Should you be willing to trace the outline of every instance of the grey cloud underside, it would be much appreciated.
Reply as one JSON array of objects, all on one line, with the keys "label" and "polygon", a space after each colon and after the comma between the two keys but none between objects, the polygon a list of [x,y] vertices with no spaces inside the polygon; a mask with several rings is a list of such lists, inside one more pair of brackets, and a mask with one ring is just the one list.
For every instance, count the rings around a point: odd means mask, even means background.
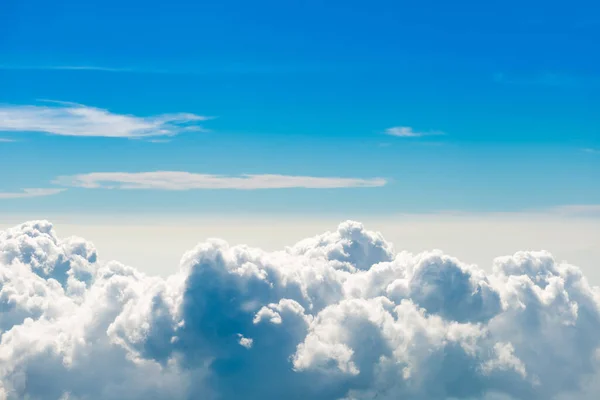
[{"label": "grey cloud underside", "polygon": [[524,399],[581,398],[581,384],[597,373],[600,319],[600,295],[576,267],[556,262],[547,252],[522,252],[496,260],[491,274],[436,251],[414,255],[397,251],[379,234],[367,231],[357,222],[343,222],[336,231],[310,238],[275,253],[213,240],[200,244],[183,256],[179,270],[167,279],[150,277],[117,262],[101,262],[93,245],[81,238],[59,239],[48,221],[25,223],[0,234],[0,399],[324,399]]}]

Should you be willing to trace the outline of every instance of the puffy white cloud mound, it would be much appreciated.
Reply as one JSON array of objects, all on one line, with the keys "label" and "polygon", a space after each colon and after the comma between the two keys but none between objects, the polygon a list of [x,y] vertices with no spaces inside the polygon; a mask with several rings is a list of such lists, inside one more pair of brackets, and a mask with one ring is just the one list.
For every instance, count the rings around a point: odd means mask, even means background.
[{"label": "puffy white cloud mound", "polygon": [[309,238],[281,251],[269,252],[245,246],[231,246],[219,239],[200,244],[183,256],[179,272],[166,279],[148,276],[117,262],[100,263],[93,245],[80,238],[59,239],[48,221],[25,223],[0,234],[0,399],[303,399],[549,399],[566,394],[578,399],[583,382],[598,371],[600,333],[600,291],[590,285],[577,267],[558,263],[547,252],[523,252],[496,259],[491,274],[436,251],[419,254],[396,253],[380,234],[367,231],[359,222],[343,222],[336,231]]}]

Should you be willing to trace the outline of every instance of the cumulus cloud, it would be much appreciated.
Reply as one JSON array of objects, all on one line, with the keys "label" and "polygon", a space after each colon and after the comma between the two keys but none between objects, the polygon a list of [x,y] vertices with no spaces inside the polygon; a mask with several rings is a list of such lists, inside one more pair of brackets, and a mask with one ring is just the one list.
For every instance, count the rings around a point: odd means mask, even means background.
[{"label": "cumulus cloud", "polygon": [[328,177],[296,176],[271,174],[253,175],[247,174],[235,176],[230,176],[192,173],[181,171],[129,172],[96,172],[92,173],[58,177],[53,183],[70,187],[116,189],[144,189],[167,190],[216,189],[239,189],[244,190],[286,188],[311,188],[315,189],[359,187],[376,187],[385,185],[387,180],[380,178],[369,179]]},{"label": "cumulus cloud", "polygon": [[357,222],[344,222],[336,229],[273,253],[212,239],[183,254],[179,270],[166,279],[152,277],[114,261],[101,262],[93,245],[81,238],[60,239],[49,222],[36,220],[0,233],[0,399],[299,399],[347,400],[388,399],[551,399],[561,395],[581,398],[581,384],[599,371],[600,289],[590,286],[578,267],[556,261],[548,252],[523,252],[497,258],[489,273],[437,251],[414,254],[399,252],[378,233],[370,232]]},{"label": "cumulus cloud", "polygon": [[438,131],[432,131],[428,132],[416,131],[411,127],[405,126],[395,126],[385,130],[385,134],[392,136],[401,137],[418,137],[436,135],[443,135],[443,133]]},{"label": "cumulus cloud", "polygon": [[62,192],[66,189],[48,188],[26,188],[19,192],[0,192],[0,199],[12,199],[27,198],[54,195]]},{"label": "cumulus cloud", "polygon": [[185,131],[201,129],[197,123],[207,120],[208,117],[187,113],[164,114],[144,117],[112,113],[108,110],[72,103],[50,102],[54,104],[45,106],[31,105],[0,105],[0,131],[41,132],[55,135],[95,137],[138,138],[176,135]]}]

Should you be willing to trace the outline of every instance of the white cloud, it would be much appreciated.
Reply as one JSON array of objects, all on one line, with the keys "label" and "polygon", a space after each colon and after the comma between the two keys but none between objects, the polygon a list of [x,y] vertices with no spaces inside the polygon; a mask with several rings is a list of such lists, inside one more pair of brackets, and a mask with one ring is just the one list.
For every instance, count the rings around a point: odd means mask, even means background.
[{"label": "white cloud", "polygon": [[443,133],[438,131],[424,132],[419,131],[415,131],[412,127],[402,126],[395,126],[397,127],[392,127],[385,130],[385,134],[392,136],[401,137],[418,137],[436,135],[443,135]]},{"label": "white cloud", "polygon": [[0,143],[10,143],[15,142],[15,140],[6,138],[0,138]]},{"label": "white cloud", "polygon": [[27,198],[54,195],[62,192],[66,189],[44,188],[26,188],[19,192],[0,192],[0,199],[10,199]]},{"label": "white cloud", "polygon": [[253,340],[254,339],[242,337],[244,336],[240,334],[238,334],[239,338],[239,344],[244,347],[248,349],[250,349],[251,348],[253,343]]},{"label": "white cloud", "polygon": [[123,189],[187,190],[196,189],[239,189],[243,190],[264,189],[299,188],[311,188],[315,189],[361,187],[376,187],[385,185],[387,180],[380,178],[367,179],[351,178],[276,175],[272,174],[254,175],[247,174],[236,176],[229,176],[205,174],[200,174],[178,171],[157,171],[153,172],[128,173],[124,172],[99,172],[69,176],[58,177],[53,183],[65,186],[88,188]]},{"label": "white cloud", "polygon": [[106,110],[73,103],[51,102],[55,104],[46,106],[26,105],[0,105],[0,131],[31,132],[41,132],[55,135],[95,137],[136,138],[176,135],[187,130],[196,130],[201,129],[198,125],[199,121],[204,121],[209,118],[189,113],[166,114],[143,117],[112,113]]},{"label": "white cloud", "polygon": [[271,252],[245,246],[231,246],[217,238],[200,244],[183,256],[179,271],[165,279],[147,276],[118,262],[100,263],[94,246],[80,238],[59,239],[50,223],[38,220],[0,233],[0,399],[179,399],[194,398],[232,400],[241,397],[259,399],[371,400],[404,398],[437,400],[487,398],[542,400],[564,395],[583,400],[582,383],[599,372],[597,350],[600,346],[600,289],[590,286],[578,267],[556,261],[548,252],[521,252],[495,260],[493,271],[488,273],[437,251],[414,254],[398,252],[379,234],[365,230],[361,224],[349,221],[341,224],[337,230],[310,238],[283,250]]}]

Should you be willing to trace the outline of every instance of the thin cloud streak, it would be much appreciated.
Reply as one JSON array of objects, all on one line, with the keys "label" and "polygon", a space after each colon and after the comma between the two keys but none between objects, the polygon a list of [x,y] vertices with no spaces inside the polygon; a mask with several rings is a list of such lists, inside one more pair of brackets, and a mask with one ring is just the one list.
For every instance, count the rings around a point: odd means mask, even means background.
[{"label": "thin cloud streak", "polygon": [[112,113],[108,110],[72,103],[52,101],[53,106],[19,105],[0,105],[0,131],[9,132],[37,132],[65,136],[129,138],[139,138],[163,136],[174,136],[186,131],[199,131],[203,130],[197,123],[211,118],[190,113],[180,113],[141,117],[130,115]]},{"label": "thin cloud streak", "polygon": [[318,64],[301,65],[293,64],[289,65],[283,64],[271,64],[259,65],[241,62],[229,64],[190,67],[183,69],[179,67],[165,69],[137,67],[111,67],[87,65],[78,66],[72,65],[0,65],[0,70],[15,71],[79,71],[117,73],[149,74],[170,75],[196,75],[219,74],[291,74],[300,73],[335,72],[340,68],[337,66]]},{"label": "thin cloud streak", "polygon": [[233,176],[202,174],[178,171],[157,171],[136,173],[118,172],[100,172],[58,177],[53,183],[63,186],[93,189],[122,189],[126,190],[141,189],[166,190],[175,191],[209,189],[225,189],[246,190],[300,188],[313,189],[353,188],[366,187],[380,187],[386,185],[387,181],[382,178],[363,179],[357,178],[294,176],[270,174],[255,175],[245,174]]},{"label": "thin cloud streak", "polygon": [[596,76],[587,76],[571,75],[559,73],[545,72],[528,75],[514,75],[502,73],[497,73],[493,75],[493,79],[496,83],[512,85],[533,86],[551,87],[567,89],[575,89],[589,87],[597,87],[600,81]]},{"label": "thin cloud streak", "polygon": [[27,188],[19,192],[0,192],[0,199],[18,199],[27,198],[40,197],[54,195],[58,194],[65,191],[67,189],[45,188]]},{"label": "thin cloud streak", "polygon": [[444,133],[439,131],[433,131],[427,132],[415,131],[412,127],[404,126],[394,126],[396,127],[391,127],[385,130],[385,134],[390,136],[401,137],[418,137],[438,135],[444,135]]},{"label": "thin cloud streak", "polygon": [[586,148],[582,149],[582,151],[587,153],[594,154],[600,154],[600,149],[589,148]]},{"label": "thin cloud streak", "polygon": [[42,65],[42,66],[14,65],[0,65],[0,70],[14,70],[16,71],[21,70],[25,71],[29,70],[34,71],[54,70],[58,71],[62,70],[69,71],[90,71],[113,72],[142,72],[133,68],[118,68],[114,67],[92,66],[71,66],[67,65],[47,66]]}]

